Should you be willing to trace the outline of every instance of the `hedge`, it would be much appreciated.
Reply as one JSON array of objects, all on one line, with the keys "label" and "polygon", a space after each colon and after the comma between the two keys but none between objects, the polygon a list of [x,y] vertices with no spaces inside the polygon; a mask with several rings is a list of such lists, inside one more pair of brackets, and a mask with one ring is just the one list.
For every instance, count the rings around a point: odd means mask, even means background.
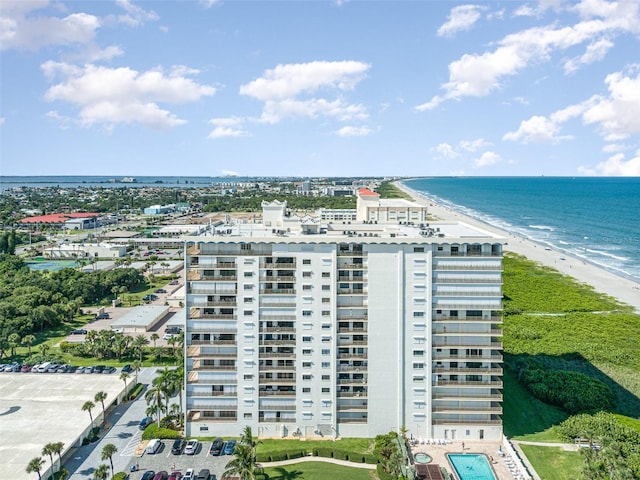
[{"label": "hedge", "polygon": [[175,430],[164,428],[158,427],[157,423],[153,423],[146,428],[143,433],[142,438],[144,440],[150,440],[155,438],[164,439],[172,439],[181,438],[181,432]]},{"label": "hedge", "polygon": [[135,400],[142,391],[144,388],[144,384],[138,383],[130,393],[129,395],[129,399],[133,401],[134,400]]}]

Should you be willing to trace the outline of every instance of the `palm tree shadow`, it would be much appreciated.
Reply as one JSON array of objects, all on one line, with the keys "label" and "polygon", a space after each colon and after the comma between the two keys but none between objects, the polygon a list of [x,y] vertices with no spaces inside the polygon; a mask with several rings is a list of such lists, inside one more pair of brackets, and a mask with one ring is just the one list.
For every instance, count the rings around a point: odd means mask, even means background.
[{"label": "palm tree shadow", "polygon": [[269,475],[267,480],[292,480],[302,476],[303,472],[298,470],[289,471],[284,467],[276,467],[275,469],[277,473],[274,475]]}]

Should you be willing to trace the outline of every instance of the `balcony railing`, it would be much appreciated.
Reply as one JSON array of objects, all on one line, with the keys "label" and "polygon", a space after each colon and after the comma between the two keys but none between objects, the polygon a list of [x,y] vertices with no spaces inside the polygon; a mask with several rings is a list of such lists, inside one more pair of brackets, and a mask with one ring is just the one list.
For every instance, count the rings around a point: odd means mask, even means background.
[{"label": "balcony railing", "polygon": [[487,414],[491,413],[496,414],[502,414],[502,407],[453,407],[437,406],[433,408],[433,412],[442,413],[470,413]]},{"label": "balcony railing", "polygon": [[433,309],[444,310],[498,310],[502,310],[502,305],[492,304],[486,304],[474,302],[465,302],[445,303],[438,303],[443,299],[434,299]]},{"label": "balcony railing", "polygon": [[[209,341],[201,340],[192,340],[191,345],[198,346],[202,346],[225,345],[234,345],[238,342],[235,340],[207,340]],[[218,332],[218,330],[215,331]]]},{"label": "balcony railing", "polygon": [[434,426],[435,425],[502,425],[502,420],[470,420],[465,417],[460,417],[462,418],[456,420],[448,419],[441,419],[433,418],[432,422]]},{"label": "balcony railing", "polygon": [[340,270],[365,270],[368,268],[366,263],[348,263],[346,264],[341,264],[337,265],[337,269]]},{"label": "balcony railing", "polygon": [[441,326],[433,328],[433,335],[452,335],[475,336],[502,336],[503,334],[502,329],[491,329],[484,331],[470,331],[464,328],[455,328],[450,326],[442,327]]},{"label": "balcony railing", "polygon": [[455,374],[464,374],[493,375],[503,375],[503,369],[501,368],[479,367],[481,368],[457,368],[437,367],[433,369],[434,373]]},{"label": "balcony railing", "polygon": [[[273,321],[294,321],[297,319],[296,315],[260,315],[260,320]],[[283,331],[283,327],[273,327],[275,328],[279,328]]]},{"label": "balcony railing", "polygon": [[463,318],[462,317],[440,316],[434,316],[433,321],[436,322],[441,322],[464,323],[503,323],[503,316],[480,317],[482,316],[474,317],[476,316]]},{"label": "balcony railing", "polygon": [[486,400],[490,400],[503,401],[503,394],[483,394],[479,393],[472,395],[465,394],[447,393],[434,393],[432,398],[439,400],[462,400],[466,401],[475,400],[481,401]]},{"label": "balcony railing", "polygon": [[[265,327],[260,329],[260,332],[273,333],[295,333],[296,331],[295,327]],[[279,318],[276,320],[286,320],[288,319]],[[263,315],[262,319],[267,320]],[[295,319],[295,316],[292,317]],[[284,316],[280,316],[278,317],[282,317]]]},{"label": "balcony railing", "polygon": [[295,269],[296,267],[296,262],[283,262],[269,263],[265,262],[260,264],[260,268],[263,269],[273,269],[278,270],[291,269]]},{"label": "balcony railing", "polygon": [[337,392],[336,395],[337,398],[366,398],[367,396],[367,392]]},{"label": "balcony railing", "polygon": [[338,329],[338,333],[365,333],[367,332],[367,328],[365,327],[339,327]]},{"label": "balcony railing", "polygon": [[352,404],[346,405],[342,405],[338,403],[336,407],[338,412],[339,411],[347,411],[362,410],[366,411],[368,408],[367,404],[359,405],[350,405]]},{"label": "balcony railing", "polygon": [[501,278],[487,278],[467,277],[451,278],[433,277],[433,284],[439,285],[444,284],[502,284],[503,282]]},{"label": "balcony railing", "polygon": [[208,319],[230,320],[237,320],[237,315],[233,314],[208,314],[202,313],[197,317],[192,315],[191,318]]},{"label": "balcony railing", "polygon": [[365,418],[342,418],[338,417],[337,419],[337,423],[343,424],[348,423],[367,423],[369,419]]},{"label": "balcony railing", "polygon": [[295,353],[284,353],[266,352],[262,352],[258,354],[260,359],[282,358],[291,359],[295,359],[296,355]]},{"label": "balcony railing", "polygon": [[276,308],[294,308],[297,306],[295,302],[282,302],[266,301],[262,300],[259,302],[259,306],[269,308],[269,307]]},{"label": "balcony railing", "polygon": [[296,291],[295,289],[274,288],[270,289],[264,288],[266,289],[260,289],[260,294],[266,295],[275,294],[280,294],[293,295],[297,292]]},{"label": "balcony railing", "polygon": [[291,385],[296,383],[296,379],[294,378],[259,378],[259,384],[274,384]]},{"label": "balcony railing", "polygon": [[337,290],[337,294],[350,295],[365,295],[369,292],[368,291],[367,289],[352,289],[346,288],[348,289],[342,288],[338,288]]},{"label": "balcony railing", "polygon": [[296,411],[296,404],[291,405],[278,403],[276,404],[260,403],[258,407],[259,411]]},{"label": "balcony railing", "polygon": [[[469,341],[465,341],[457,339],[455,337],[443,343],[440,338],[434,340],[434,346],[439,348],[444,347],[464,348],[485,349],[502,349],[502,342],[493,342],[481,344]],[[467,334],[468,337],[476,336],[473,334]]]},{"label": "balcony railing", "polygon": [[503,388],[503,382],[498,380],[494,381],[474,381],[458,380],[454,381],[446,380],[440,380],[433,385],[437,387],[439,386],[460,387],[480,387]]},{"label": "balcony railing", "polygon": [[360,353],[356,354],[352,353],[338,353],[337,358],[340,359],[367,359],[369,354],[365,353]]},{"label": "balcony railing", "polygon": [[360,366],[344,365],[340,365],[336,368],[338,372],[366,372],[367,370],[367,366]]},{"label": "balcony railing", "polygon": [[208,365],[197,365],[194,363],[192,370],[197,371],[237,371],[237,366],[224,366],[216,365],[212,366]]},{"label": "balcony railing", "polygon": [[293,365],[289,366],[280,366],[264,365],[260,365],[259,367],[259,371],[295,371],[296,369],[297,368]]},{"label": "balcony railing", "polygon": [[296,392],[294,391],[282,391],[262,390],[264,391],[259,391],[259,396],[288,396],[286,397],[296,396]]},{"label": "balcony railing", "polygon": [[441,264],[435,264],[435,270],[440,271],[498,271],[500,272],[504,270],[501,265],[491,265],[469,264],[443,265]]},{"label": "balcony railing", "polygon": [[296,423],[296,417],[276,418],[266,417],[268,418],[260,417],[259,418],[259,423]]},{"label": "balcony railing", "polygon": [[455,252],[434,251],[433,255],[437,257],[502,257],[502,253],[486,252],[467,252],[463,251]]},{"label": "balcony railing", "polygon": [[259,278],[260,281],[265,282],[287,282],[291,283],[295,282],[296,278],[294,275],[278,276],[273,276],[261,275]]},{"label": "balcony railing", "polygon": [[343,339],[339,338],[337,343],[339,346],[343,346],[354,345],[361,346],[368,345],[368,341],[367,340],[363,340]]},{"label": "balcony railing", "polygon": [[339,385],[366,385],[368,381],[366,380],[368,379],[340,379],[335,382]]},{"label": "balcony railing", "polygon": [[237,301],[223,301],[217,300],[215,301],[195,301],[190,304],[191,307],[217,307],[215,306],[222,307],[237,307]]},{"label": "balcony railing", "polygon": [[237,391],[231,392],[215,391],[211,391],[209,392],[190,392],[188,395],[192,397],[217,397],[221,396],[230,397],[235,397],[239,396]]}]

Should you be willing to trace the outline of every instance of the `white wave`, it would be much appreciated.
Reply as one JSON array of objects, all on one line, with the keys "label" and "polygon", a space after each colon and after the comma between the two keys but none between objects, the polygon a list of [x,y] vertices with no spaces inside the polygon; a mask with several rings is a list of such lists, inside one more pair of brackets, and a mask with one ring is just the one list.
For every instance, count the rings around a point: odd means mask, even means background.
[{"label": "white wave", "polygon": [[539,230],[555,231],[555,228],[550,226],[542,225],[530,225],[527,227]]},{"label": "white wave", "polygon": [[624,257],[615,255],[608,252],[597,250],[586,248],[585,249],[586,251],[592,253],[603,256],[615,259],[621,261],[625,262],[631,260],[627,257]]}]

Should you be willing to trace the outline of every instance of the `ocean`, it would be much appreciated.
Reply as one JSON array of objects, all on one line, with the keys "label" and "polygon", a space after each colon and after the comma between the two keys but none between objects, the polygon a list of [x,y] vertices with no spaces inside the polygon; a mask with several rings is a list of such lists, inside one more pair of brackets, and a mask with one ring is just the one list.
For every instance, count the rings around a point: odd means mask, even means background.
[{"label": "ocean", "polygon": [[407,180],[402,183],[432,201],[479,220],[592,263],[619,275],[640,282],[640,178],[614,177],[438,177]]}]

